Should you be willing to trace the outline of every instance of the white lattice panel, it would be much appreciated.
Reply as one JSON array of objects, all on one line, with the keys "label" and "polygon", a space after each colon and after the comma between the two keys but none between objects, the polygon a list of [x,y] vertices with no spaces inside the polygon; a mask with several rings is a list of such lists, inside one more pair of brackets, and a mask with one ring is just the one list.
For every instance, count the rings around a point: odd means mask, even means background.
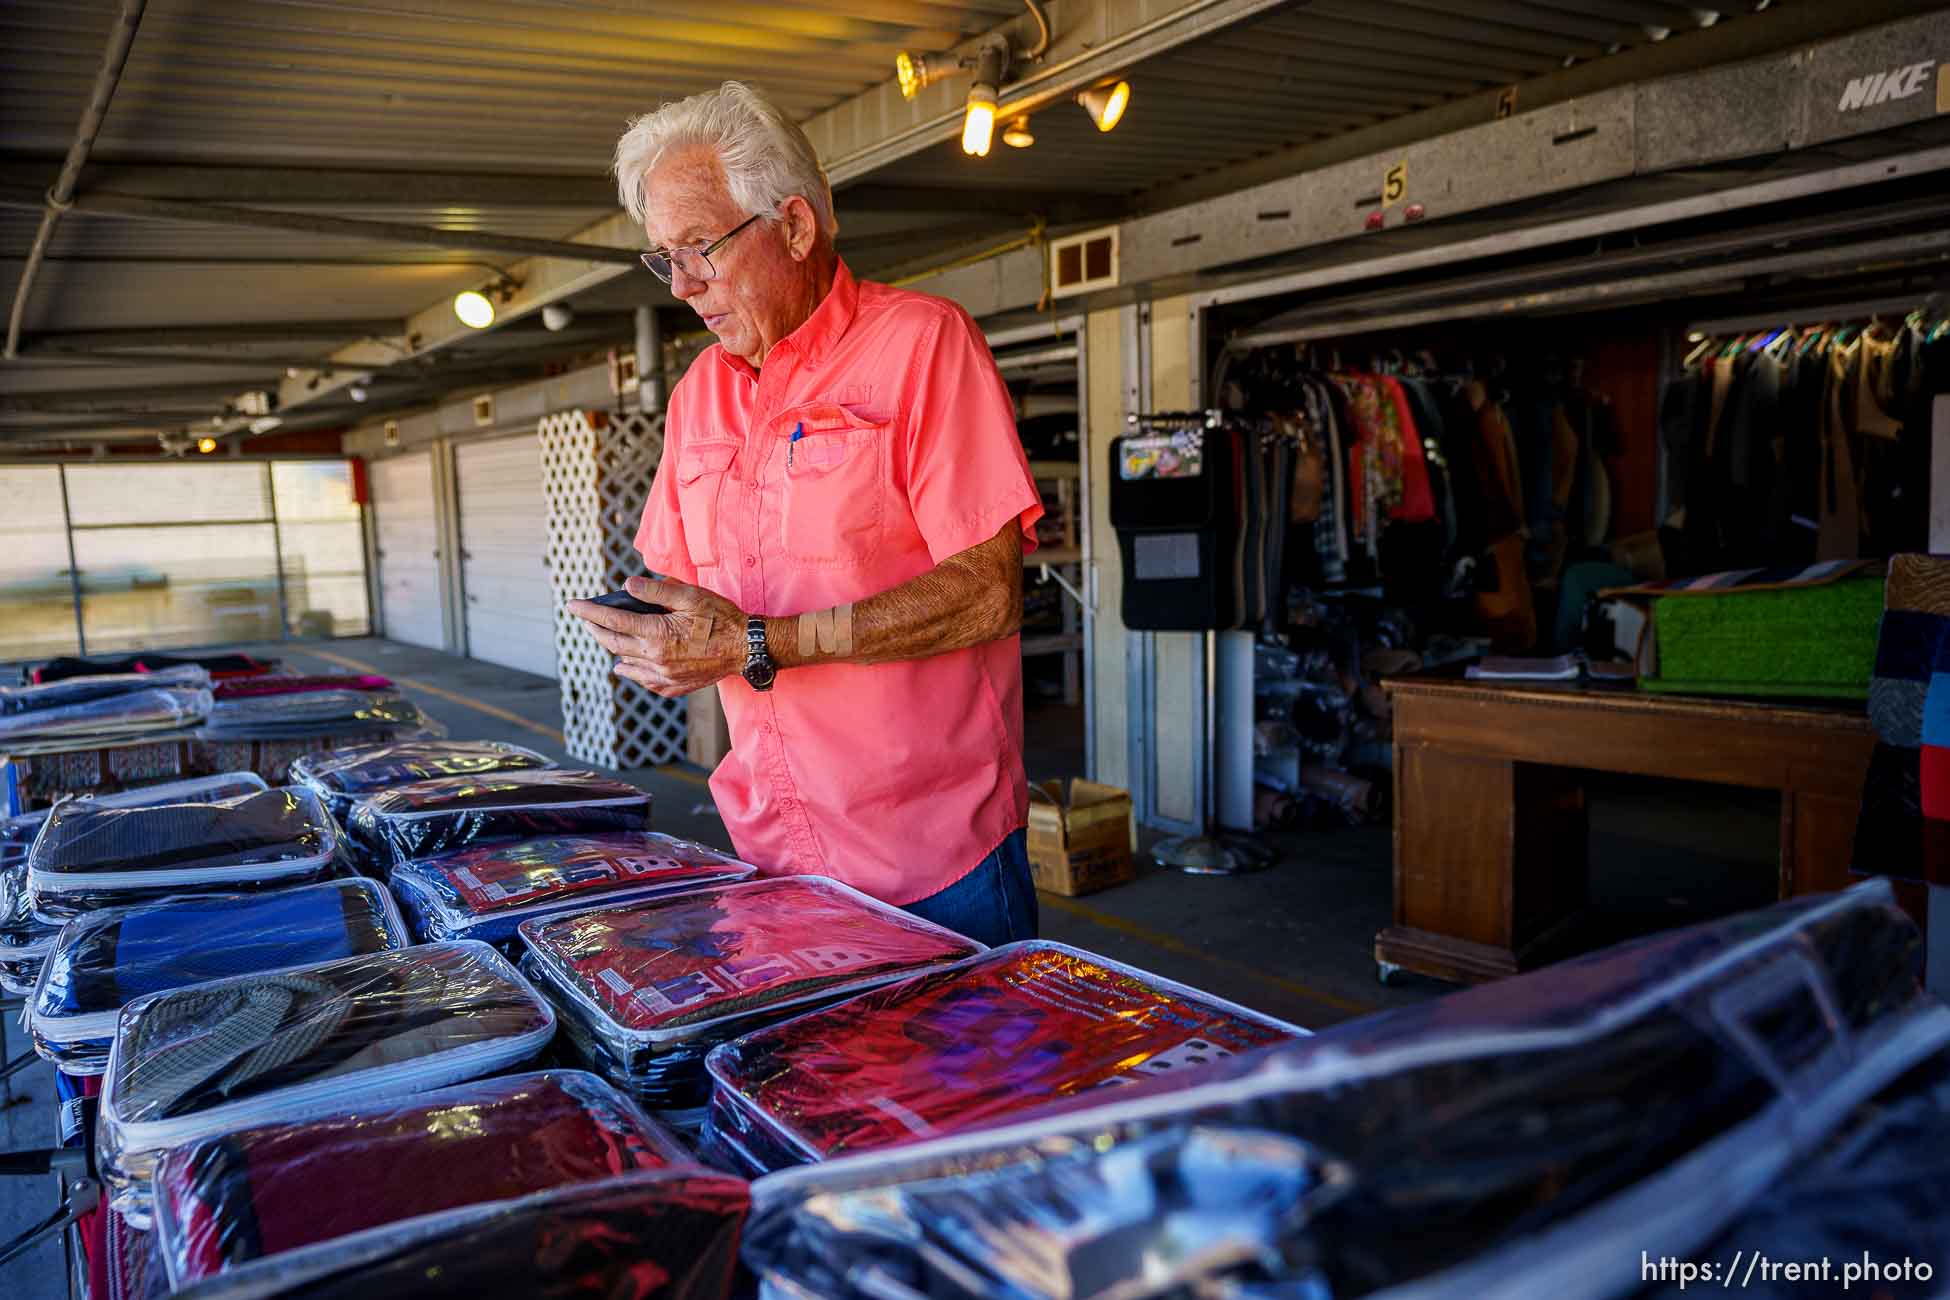
[{"label": "white lattice panel", "polygon": [[686,710],[682,700],[666,700],[611,673],[611,657],[562,606],[567,600],[591,597],[622,586],[627,578],[645,572],[632,543],[663,447],[663,415],[634,413],[616,416],[594,410],[547,415],[540,424],[541,459],[548,514],[548,557],[556,611],[556,636],[567,752],[583,761],[618,769],[652,766],[685,756]]}]

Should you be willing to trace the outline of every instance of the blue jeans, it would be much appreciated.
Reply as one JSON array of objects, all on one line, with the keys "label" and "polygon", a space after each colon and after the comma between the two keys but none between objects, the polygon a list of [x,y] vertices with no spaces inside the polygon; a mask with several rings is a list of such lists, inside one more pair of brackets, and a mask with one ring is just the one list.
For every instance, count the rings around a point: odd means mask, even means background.
[{"label": "blue jeans", "polygon": [[962,879],[933,895],[905,906],[905,910],[990,947],[1038,936],[1038,906],[1026,851],[1026,829],[1017,829]]}]

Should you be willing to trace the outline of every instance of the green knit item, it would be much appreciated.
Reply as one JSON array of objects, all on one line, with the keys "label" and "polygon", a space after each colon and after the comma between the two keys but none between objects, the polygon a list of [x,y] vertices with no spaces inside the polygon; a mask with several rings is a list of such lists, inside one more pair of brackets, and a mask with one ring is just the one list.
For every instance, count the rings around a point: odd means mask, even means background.
[{"label": "green knit item", "polygon": [[1884,603],[1884,579],[1876,574],[1797,588],[1660,597],[1655,603],[1654,623],[1658,650],[1659,676],[1640,682],[1643,689],[1656,692],[1856,699],[1866,699],[1874,666],[1879,625]]}]

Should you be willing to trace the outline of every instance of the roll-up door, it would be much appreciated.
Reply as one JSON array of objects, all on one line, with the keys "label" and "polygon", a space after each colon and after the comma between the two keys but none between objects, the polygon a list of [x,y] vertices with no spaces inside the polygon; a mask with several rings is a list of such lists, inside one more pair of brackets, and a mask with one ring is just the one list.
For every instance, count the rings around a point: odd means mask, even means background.
[{"label": "roll-up door", "polygon": [[387,638],[433,649],[444,648],[435,497],[430,453],[417,453],[373,462],[371,476],[376,532],[383,632]]},{"label": "roll-up door", "polygon": [[547,566],[547,507],[542,486],[538,437],[531,434],[458,445],[456,460],[468,652],[471,657],[547,677],[557,678],[553,599]]}]

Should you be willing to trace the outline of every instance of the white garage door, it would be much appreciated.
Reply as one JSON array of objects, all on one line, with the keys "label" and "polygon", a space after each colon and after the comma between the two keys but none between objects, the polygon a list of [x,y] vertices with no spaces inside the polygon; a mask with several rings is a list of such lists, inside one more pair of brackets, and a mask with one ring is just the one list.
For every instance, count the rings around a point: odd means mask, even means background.
[{"label": "white garage door", "polygon": [[443,647],[437,524],[430,454],[422,453],[376,461],[370,468],[378,554],[383,632],[387,638],[434,649]]},{"label": "white garage door", "polygon": [[518,437],[460,444],[456,456],[468,651],[475,658],[552,678],[558,677],[554,634],[554,603],[546,560],[547,538],[546,505],[541,479],[539,438],[531,434]]}]

